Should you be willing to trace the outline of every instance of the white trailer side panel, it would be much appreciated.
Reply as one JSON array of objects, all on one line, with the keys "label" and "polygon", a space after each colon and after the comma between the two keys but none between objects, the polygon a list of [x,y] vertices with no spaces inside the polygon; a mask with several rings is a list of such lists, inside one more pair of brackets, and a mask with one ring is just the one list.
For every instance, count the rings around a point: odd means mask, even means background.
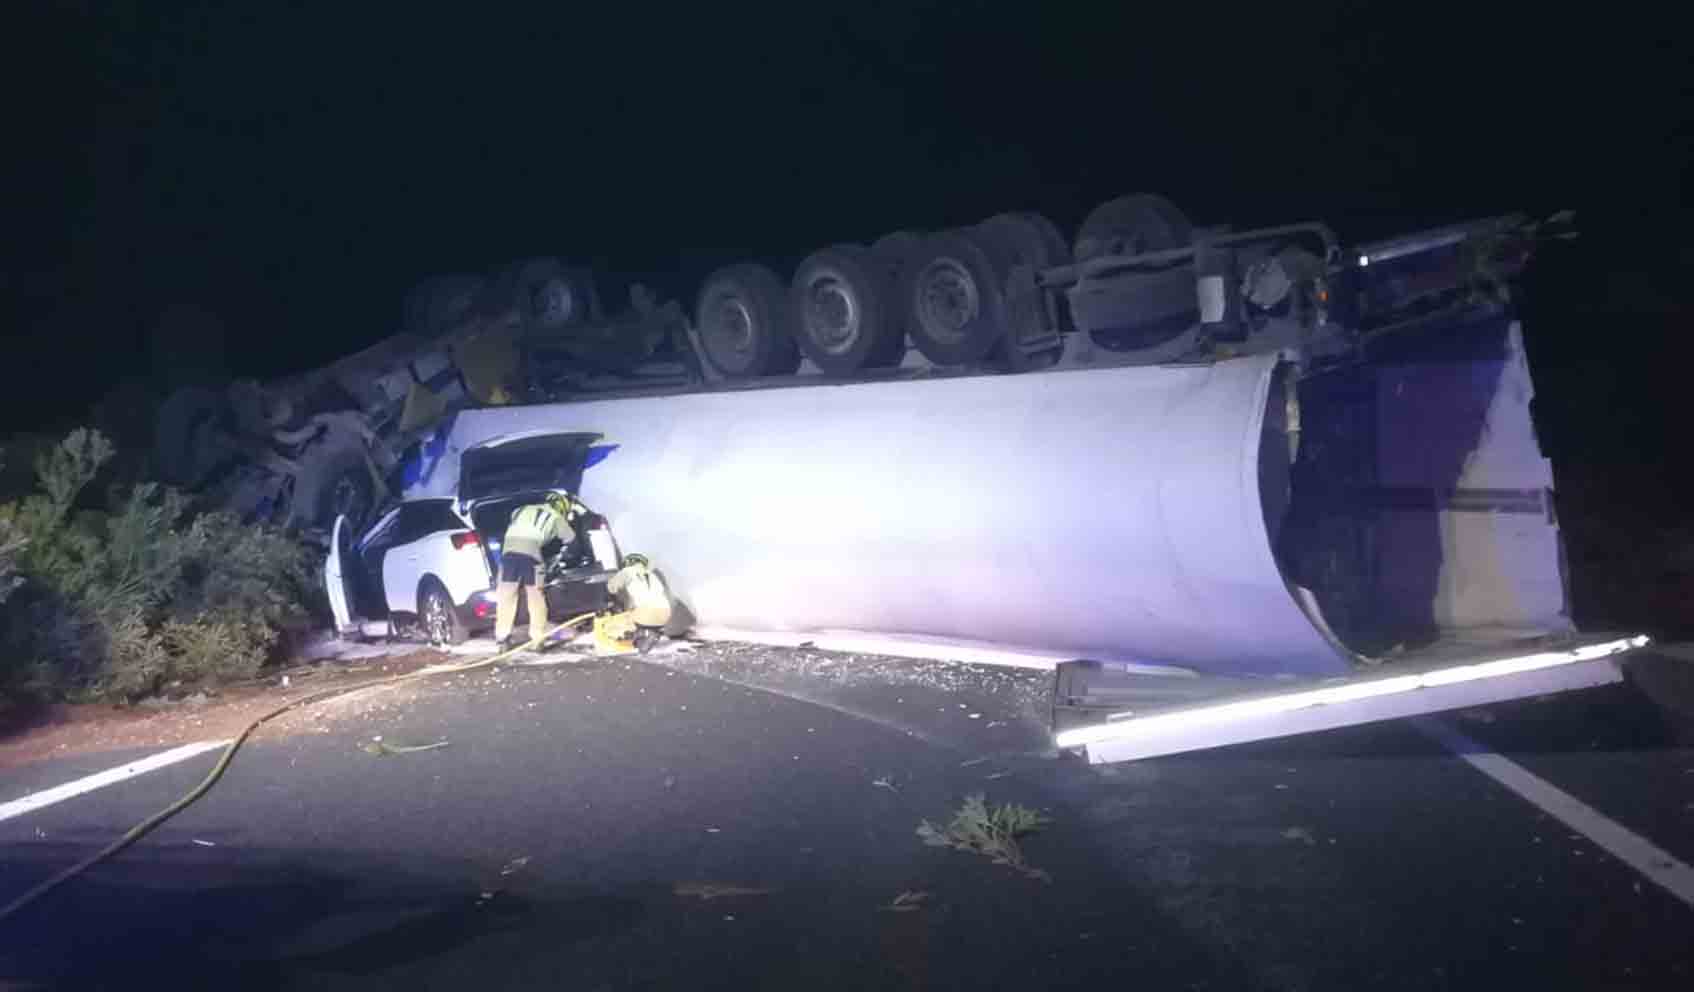
[{"label": "white trailer side panel", "polygon": [[[1242,674],[1326,673],[1346,668],[1341,654],[1300,611],[1273,559],[1261,496],[1259,448],[1276,359],[1263,355],[1209,366],[1124,368],[840,385],[816,385],[465,411],[408,495],[451,495],[460,451],[491,436],[539,430],[600,432],[618,448],[585,473],[583,499],[607,516],[623,550],[649,553],[701,624],[771,631],[856,630],[949,637]],[[1285,465],[1270,465],[1267,478],[1286,478]]]}]

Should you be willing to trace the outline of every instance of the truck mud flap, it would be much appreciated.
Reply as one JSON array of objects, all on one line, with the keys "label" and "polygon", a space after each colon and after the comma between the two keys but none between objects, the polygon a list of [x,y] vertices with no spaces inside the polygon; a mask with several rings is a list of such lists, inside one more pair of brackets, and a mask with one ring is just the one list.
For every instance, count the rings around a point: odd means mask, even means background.
[{"label": "truck mud flap", "polygon": [[1053,715],[1054,743],[1060,750],[1082,753],[1091,764],[1126,761],[1295,735],[1600,686],[1622,681],[1621,657],[1647,644],[1648,637],[1640,635],[1543,638],[1483,650],[1441,645],[1342,677],[1323,679],[1164,678],[1135,675],[1109,664],[1067,661],[1056,668]]}]

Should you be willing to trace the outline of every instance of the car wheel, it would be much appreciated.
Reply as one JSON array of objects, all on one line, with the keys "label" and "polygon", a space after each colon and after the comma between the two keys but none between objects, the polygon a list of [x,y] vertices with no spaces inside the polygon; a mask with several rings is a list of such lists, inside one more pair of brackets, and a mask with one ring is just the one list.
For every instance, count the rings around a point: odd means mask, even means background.
[{"label": "car wheel", "polygon": [[420,594],[418,616],[426,639],[434,646],[451,646],[464,643],[469,638],[469,631],[459,616],[446,590],[437,579],[427,579]]}]

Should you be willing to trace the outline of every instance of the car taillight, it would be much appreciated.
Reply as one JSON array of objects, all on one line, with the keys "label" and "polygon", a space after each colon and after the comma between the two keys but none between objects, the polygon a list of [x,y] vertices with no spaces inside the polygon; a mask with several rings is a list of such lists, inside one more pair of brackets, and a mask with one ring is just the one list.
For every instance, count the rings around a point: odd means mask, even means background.
[{"label": "car taillight", "polygon": [[480,537],[478,533],[473,531],[468,531],[451,535],[450,540],[455,550],[460,549],[466,546],[480,545]]}]

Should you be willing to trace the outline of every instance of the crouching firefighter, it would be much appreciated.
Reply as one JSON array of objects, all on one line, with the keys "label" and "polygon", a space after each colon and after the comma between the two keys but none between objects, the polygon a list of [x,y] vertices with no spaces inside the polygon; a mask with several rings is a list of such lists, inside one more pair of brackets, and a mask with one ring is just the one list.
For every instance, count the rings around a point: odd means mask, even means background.
[{"label": "crouching firefighter", "polygon": [[672,618],[673,609],[671,597],[662,577],[643,554],[624,555],[623,567],[608,580],[606,590],[617,613],[607,618],[605,625],[597,625],[597,631],[603,631],[603,637],[617,641],[630,641],[640,653],[645,654],[657,643]]},{"label": "crouching firefighter", "polygon": [[506,530],[501,550],[499,582],[496,589],[497,601],[495,635],[497,646],[506,647],[515,622],[520,589],[526,592],[530,639],[537,642],[548,633],[549,625],[544,589],[543,549],[555,540],[568,544],[576,537],[569,523],[574,511],[573,501],[557,493],[551,493],[540,503],[525,505],[514,511]]}]

